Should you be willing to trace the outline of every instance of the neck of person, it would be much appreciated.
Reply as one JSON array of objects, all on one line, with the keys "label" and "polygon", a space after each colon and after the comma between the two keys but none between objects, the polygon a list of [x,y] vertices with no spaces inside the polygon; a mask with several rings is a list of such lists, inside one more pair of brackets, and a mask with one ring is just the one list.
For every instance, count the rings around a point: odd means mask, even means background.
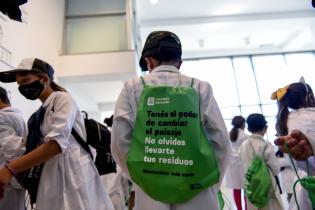
[{"label": "neck of person", "polygon": [[11,105],[6,103],[0,102],[0,110],[11,106]]},{"label": "neck of person", "polygon": [[43,104],[47,99],[54,91],[50,86],[48,87],[46,87],[43,91],[39,97],[39,99]]}]

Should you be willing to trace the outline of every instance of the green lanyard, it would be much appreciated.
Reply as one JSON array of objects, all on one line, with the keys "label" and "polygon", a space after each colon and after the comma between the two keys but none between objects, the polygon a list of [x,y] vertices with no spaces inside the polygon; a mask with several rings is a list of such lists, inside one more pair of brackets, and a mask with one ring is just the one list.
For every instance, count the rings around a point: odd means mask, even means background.
[{"label": "green lanyard", "polygon": [[[309,164],[308,160],[304,161],[306,162],[307,172],[308,176],[304,178],[301,179],[297,172],[297,170],[291,155],[290,152],[288,153],[289,157],[292,164],[295,172],[298,179],[294,184],[293,187],[293,189],[295,201],[297,205],[298,210],[300,210],[296,195],[296,186],[299,181],[301,184],[307,191],[312,204],[312,209],[315,210],[315,178],[310,176],[309,165]],[[289,148],[287,144],[285,145],[288,150],[289,151]]]}]

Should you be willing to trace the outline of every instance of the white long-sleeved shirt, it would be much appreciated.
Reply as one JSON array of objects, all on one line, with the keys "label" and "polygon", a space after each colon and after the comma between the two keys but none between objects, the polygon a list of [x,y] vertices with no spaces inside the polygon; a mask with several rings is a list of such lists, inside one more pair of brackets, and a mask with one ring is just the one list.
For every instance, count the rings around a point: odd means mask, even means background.
[{"label": "white long-sleeved shirt", "polygon": [[[309,107],[307,108],[301,108],[293,111],[289,114],[287,122],[288,129],[288,133],[295,129],[299,130],[307,136],[314,152],[315,152],[315,107]],[[309,158],[309,162],[310,172],[312,176],[315,176],[315,158],[314,156]],[[304,170],[307,171],[305,161],[297,161],[299,167]]]},{"label": "white long-sleeved shirt", "polygon": [[[206,134],[214,149],[220,172],[220,182],[217,186],[212,187],[206,192],[202,192],[190,201],[183,204],[173,206],[172,209],[189,210],[198,207],[202,209],[218,209],[217,205],[216,194],[220,185],[227,166],[230,152],[230,142],[227,130],[217,103],[213,95],[211,86],[207,83],[196,79],[194,83],[193,88],[199,93],[200,99],[200,112],[202,124]],[[111,147],[114,159],[126,174],[129,174],[126,163],[128,150],[131,143],[131,138],[136,119],[137,109],[137,104],[139,103],[143,88],[143,84],[138,77],[125,83],[116,104],[113,123],[111,141]],[[181,80],[181,86],[190,87],[192,78],[183,75],[179,76],[180,73],[178,69],[172,66],[162,65],[153,70],[150,74],[144,77],[144,81],[149,85],[162,85],[175,86],[179,85],[179,77]],[[142,210],[147,209],[156,210],[170,210],[170,205],[165,204],[155,201],[147,196],[139,189],[141,191],[136,192],[136,209]]]},{"label": "white long-sleeved shirt", "polygon": [[[25,123],[23,119],[22,113],[17,109],[12,107],[8,107],[0,110],[0,167],[4,166],[5,163],[22,155],[25,151],[25,143],[27,136],[27,128]],[[0,200],[0,209],[4,209],[21,210],[25,209],[24,205],[25,191],[17,182],[14,178],[13,178],[8,186],[6,186],[4,198]]]}]

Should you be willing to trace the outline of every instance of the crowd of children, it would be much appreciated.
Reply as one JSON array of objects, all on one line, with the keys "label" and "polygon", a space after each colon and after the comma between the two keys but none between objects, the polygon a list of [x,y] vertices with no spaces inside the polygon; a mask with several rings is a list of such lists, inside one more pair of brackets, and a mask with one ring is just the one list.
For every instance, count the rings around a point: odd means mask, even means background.
[{"label": "crowd of children", "polygon": [[[269,124],[261,113],[253,113],[246,117],[236,116],[232,119],[232,129],[229,134],[209,83],[180,74],[182,49],[179,38],[173,33],[166,31],[157,31],[151,33],[146,41],[140,60],[140,65],[143,71],[149,71],[149,75],[126,82],[116,104],[112,128],[111,147],[113,156],[118,165],[116,173],[100,176],[90,154],[81,146],[73,135],[73,130],[86,141],[86,130],[80,109],[69,93],[54,81],[54,69],[50,64],[37,58],[24,59],[15,70],[0,72],[0,82],[16,82],[20,93],[29,100],[39,99],[42,103],[40,107],[31,117],[26,125],[20,111],[11,107],[6,90],[0,88],[0,210],[25,210],[25,177],[20,178],[23,173],[37,181],[32,182],[32,186],[37,186],[33,199],[37,210],[125,210],[129,204],[129,209],[142,210],[182,210],[205,209],[218,210],[225,205],[219,202],[218,195],[224,175],[226,187],[233,189],[234,198],[237,209],[260,210],[284,210],[280,193],[288,193],[289,210],[315,210],[314,198],[315,152],[315,100],[311,87],[302,80],[279,89],[272,94],[272,99],[277,100],[278,110],[274,146],[264,138]],[[169,131],[162,134],[153,131],[160,128],[155,123],[179,121],[183,124],[170,126]],[[175,162],[182,159],[190,164],[182,165]],[[167,143],[161,144],[159,140],[167,137]],[[151,116],[151,112],[160,113],[159,116]],[[106,124],[111,127],[112,122],[107,120]],[[246,134],[245,125],[251,134]],[[243,189],[246,197],[241,197]],[[128,189],[133,182],[132,190]],[[172,135],[176,131],[177,136]]]}]

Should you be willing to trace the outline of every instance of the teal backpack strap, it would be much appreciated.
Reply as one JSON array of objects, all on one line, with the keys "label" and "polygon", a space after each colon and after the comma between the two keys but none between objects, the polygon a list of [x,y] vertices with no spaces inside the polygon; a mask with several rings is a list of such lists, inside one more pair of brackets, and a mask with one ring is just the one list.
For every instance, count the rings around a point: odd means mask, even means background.
[{"label": "teal backpack strap", "polygon": [[193,88],[195,78],[192,78],[191,83],[191,88]]},{"label": "teal backpack strap", "polygon": [[143,85],[144,86],[146,86],[146,84],[143,77],[141,76],[140,78]]},{"label": "teal backpack strap", "polygon": [[257,156],[253,146],[250,141],[249,139],[249,143],[253,151],[254,156],[256,157]]},{"label": "teal backpack strap", "polygon": [[[293,160],[290,152],[289,147],[286,143],[285,146],[288,150],[289,151],[288,153],[290,160],[295,172],[298,179],[294,184],[293,187],[293,191],[294,197],[297,207],[298,210],[300,210],[301,209],[297,200],[296,190],[296,186],[300,181],[300,183],[304,189],[308,192],[309,196],[309,198],[311,201],[313,208],[314,209],[315,209],[315,205],[314,188],[315,185],[311,184],[314,183],[315,183],[314,178],[310,176],[309,165],[307,158],[305,161],[306,163],[308,176],[303,178],[300,177],[298,173],[297,169]],[[314,186],[311,186],[312,185]]]},{"label": "teal backpack strap", "polygon": [[179,87],[183,86],[182,85],[181,77],[181,73],[179,71],[178,75]]}]

